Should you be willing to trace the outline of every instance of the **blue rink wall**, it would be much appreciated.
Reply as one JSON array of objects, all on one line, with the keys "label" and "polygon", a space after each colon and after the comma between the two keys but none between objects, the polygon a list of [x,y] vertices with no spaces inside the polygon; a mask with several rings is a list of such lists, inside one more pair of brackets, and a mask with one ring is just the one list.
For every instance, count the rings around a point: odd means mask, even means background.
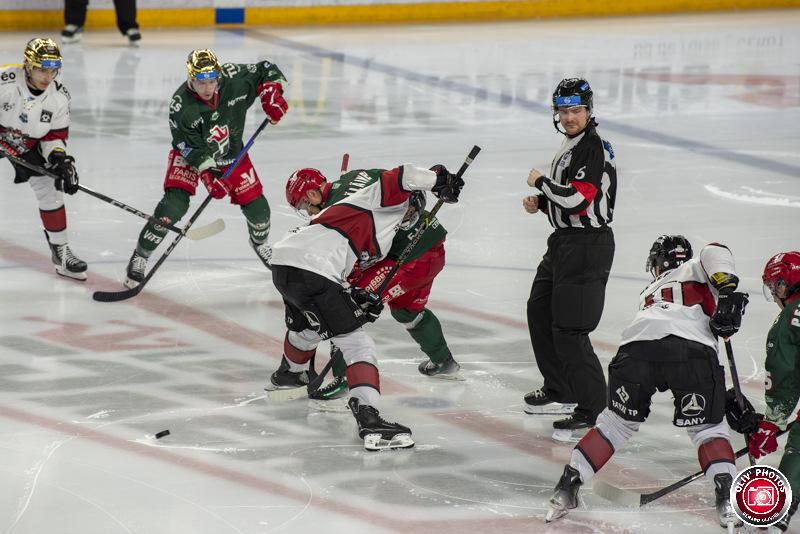
[{"label": "blue rink wall", "polygon": [[[741,10],[800,8],[800,0],[568,0],[516,0],[494,1],[466,0],[458,1],[352,0],[139,0],[138,21],[143,28],[173,27],[208,27],[216,25],[266,25],[275,26],[308,25],[490,21],[548,18],[640,15]],[[63,25],[62,0],[4,0],[0,9],[0,30],[54,29]],[[111,0],[94,0],[90,6],[87,24],[89,28],[115,28],[115,17]]]}]

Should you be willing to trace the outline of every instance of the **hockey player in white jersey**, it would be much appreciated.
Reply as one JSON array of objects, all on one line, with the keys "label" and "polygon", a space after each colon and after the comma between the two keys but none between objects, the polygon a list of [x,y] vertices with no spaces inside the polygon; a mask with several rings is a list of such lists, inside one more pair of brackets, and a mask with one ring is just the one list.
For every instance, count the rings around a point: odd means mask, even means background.
[{"label": "hockey player in white jersey", "polygon": [[699,463],[706,477],[714,483],[716,506],[721,526],[739,525],[729,501],[729,490],[736,472],[734,452],[729,441],[729,428],[723,420],[725,413],[725,382],[724,371],[718,360],[717,337],[727,338],[738,331],[748,298],[747,294],[735,291],[738,284],[733,258],[728,247],[714,243],[704,247],[697,258],[692,258],[691,244],[682,236],[663,235],[653,245],[646,263],[655,280],[641,293],[639,309],[632,323],[623,333],[619,350],[609,366],[608,407],[598,416],[597,425],[577,443],[550,500],[546,521],[558,519],[577,506],[579,490],[639,428],[649,415],[651,398],[656,391],[670,390],[674,397],[674,425],[685,428],[697,450]]},{"label": "hockey player in white jersey", "polygon": [[66,154],[66,141],[68,136],[70,95],[57,78],[62,65],[62,56],[55,42],[48,38],[35,38],[28,42],[24,51],[24,65],[7,65],[0,67],[0,156],[11,155],[37,166],[46,168],[60,177],[56,180],[14,163],[15,176],[14,183],[29,183],[38,200],[40,216],[51,252],[51,257],[58,274],[79,280],[86,280],[87,264],[74,255],[67,242],[67,224],[63,193],[73,194],[78,191],[78,177],[74,164],[74,158]]},{"label": "hockey player in white jersey", "polygon": [[[292,231],[274,245],[271,264],[273,281],[285,302],[287,332],[284,343],[284,354],[279,368],[273,373],[266,389],[287,388],[304,388],[314,376],[309,376],[309,363],[322,339],[331,339],[342,352],[347,365],[346,374],[350,390],[349,406],[357,422],[359,435],[367,450],[406,448],[414,445],[410,429],[402,425],[385,421],[379,414],[380,384],[375,344],[362,327],[378,318],[383,306],[380,297],[369,290],[348,286],[347,280],[357,263],[362,272],[386,257],[409,206],[412,191],[429,191],[445,202],[456,203],[464,181],[439,164],[430,170],[404,165],[390,170],[364,171],[379,174],[380,178],[349,196],[315,213],[309,225]],[[287,191],[304,186],[304,169],[294,173],[287,183]]]}]

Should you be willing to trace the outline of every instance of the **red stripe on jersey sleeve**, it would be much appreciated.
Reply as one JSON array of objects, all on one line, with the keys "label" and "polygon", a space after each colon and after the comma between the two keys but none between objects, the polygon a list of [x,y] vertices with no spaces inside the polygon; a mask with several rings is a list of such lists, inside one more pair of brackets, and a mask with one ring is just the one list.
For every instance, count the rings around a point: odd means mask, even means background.
[{"label": "red stripe on jersey sleeve", "polygon": [[712,294],[707,284],[693,281],[681,282],[683,306],[691,306],[700,304],[705,314],[709,317],[713,315],[716,305]]},{"label": "red stripe on jersey sleeve", "polygon": [[360,361],[354,363],[346,368],[346,376],[348,383],[348,387],[352,389],[359,386],[365,386],[372,387],[380,392],[380,382],[378,369],[373,365],[367,362]]},{"label": "red stripe on jersey sleeve", "polygon": [[380,181],[381,191],[381,206],[384,207],[400,205],[408,199],[410,195],[410,191],[405,190],[402,185],[403,167],[397,168],[385,171],[381,175]]},{"label": "red stripe on jersey sleeve", "polygon": [[[590,183],[581,181],[575,181],[570,183],[587,201],[590,205],[596,195],[598,190],[596,186]],[[578,213],[579,216],[586,216],[588,206]]]},{"label": "red stripe on jersey sleeve", "polygon": [[68,137],[68,132],[69,128],[62,128],[58,129],[50,130],[45,136],[41,138],[41,141],[46,141],[61,140],[65,141]]},{"label": "red stripe on jersey sleeve", "polygon": [[339,233],[347,239],[352,250],[359,258],[365,251],[372,258],[382,256],[377,239],[375,226],[371,211],[342,202],[332,205],[323,211],[311,224],[320,224]]}]

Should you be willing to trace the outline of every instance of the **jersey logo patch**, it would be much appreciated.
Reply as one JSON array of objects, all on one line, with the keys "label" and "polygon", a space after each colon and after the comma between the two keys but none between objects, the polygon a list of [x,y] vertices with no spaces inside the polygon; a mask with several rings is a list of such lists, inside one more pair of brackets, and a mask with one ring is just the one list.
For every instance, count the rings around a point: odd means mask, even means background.
[{"label": "jersey logo patch", "polygon": [[681,412],[688,417],[694,417],[705,411],[706,401],[703,395],[692,393],[684,396],[681,401]]},{"label": "jersey logo patch", "polygon": [[205,140],[209,143],[217,142],[218,147],[213,156],[215,160],[219,159],[228,152],[229,140],[229,129],[227,125],[220,126],[215,124],[210,130],[210,136]]},{"label": "jersey logo patch", "polygon": [[50,123],[52,118],[52,112],[46,110],[42,110],[40,118],[40,122],[46,123]]},{"label": "jersey logo patch", "polygon": [[23,112],[19,114],[19,120],[23,123],[27,124],[28,122],[28,118],[27,113]]}]

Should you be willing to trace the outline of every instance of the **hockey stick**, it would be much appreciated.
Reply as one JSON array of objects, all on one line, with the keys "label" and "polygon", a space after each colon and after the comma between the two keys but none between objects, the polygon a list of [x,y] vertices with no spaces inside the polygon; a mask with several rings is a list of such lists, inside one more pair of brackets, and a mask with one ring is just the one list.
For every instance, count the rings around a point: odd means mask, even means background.
[{"label": "hockey stick", "polygon": [[[375,292],[377,295],[381,295],[386,289],[391,282],[398,270],[404,263],[418,243],[425,231],[444,203],[444,200],[439,199],[420,228],[403,250],[395,263],[387,274],[384,280]],[[318,389],[335,361],[332,357],[326,364],[316,378],[308,384],[307,389],[308,393],[312,393]],[[456,175],[457,178],[461,178],[475,158],[481,150],[480,146],[474,145]]]},{"label": "hockey stick", "polygon": [[[163,227],[180,235],[184,230],[171,224],[161,221],[155,217],[80,184],[78,184],[78,189],[83,192],[101,200]],[[23,159],[19,158],[17,154],[9,152],[10,147],[4,144],[0,144],[0,153],[12,162],[29,169],[35,172],[39,175],[47,176],[56,179],[60,178],[58,175],[43,167],[31,163]],[[217,219],[211,223],[198,228],[192,228],[186,232],[186,237],[192,240],[201,240],[215,235],[225,229],[225,222],[221,219]]]},{"label": "hockey stick", "polygon": [[[729,337],[728,339],[724,339],[724,343],[729,365],[732,380],[733,384],[736,402],[741,413],[745,413],[745,403],[740,384],[732,347]],[[752,456],[748,454],[748,459],[751,466],[755,464],[755,460]],[[745,442],[749,444],[749,434],[744,434]]]},{"label": "hockey stick", "polygon": [[[630,507],[641,507],[674,491],[704,476],[704,472],[701,470],[659,490],[649,493],[643,493],[633,490],[619,488],[601,480],[593,481],[592,489],[595,494],[615,503]],[[739,458],[749,453],[749,448],[745,447],[735,452],[735,457]],[[792,429],[796,422],[792,422],[783,430],[778,432],[775,437],[780,436]]]},{"label": "hockey stick", "polygon": [[341,167],[340,172],[340,176],[344,175],[347,171],[349,163],[349,155],[348,153],[344,153],[342,159]]},{"label": "hockey stick", "polygon": [[[153,267],[142,280],[140,284],[133,288],[118,292],[108,292],[98,291],[93,294],[93,299],[102,302],[114,302],[128,299],[139,294],[158,269],[183,238],[184,233],[179,233],[172,242]],[[258,136],[270,122],[269,117],[266,117],[255,131],[236,157],[234,161],[228,168],[220,179],[225,179],[231,174],[251,147]],[[209,204],[213,197],[209,194],[191,217],[184,228],[184,232],[188,231],[195,221]]]}]

